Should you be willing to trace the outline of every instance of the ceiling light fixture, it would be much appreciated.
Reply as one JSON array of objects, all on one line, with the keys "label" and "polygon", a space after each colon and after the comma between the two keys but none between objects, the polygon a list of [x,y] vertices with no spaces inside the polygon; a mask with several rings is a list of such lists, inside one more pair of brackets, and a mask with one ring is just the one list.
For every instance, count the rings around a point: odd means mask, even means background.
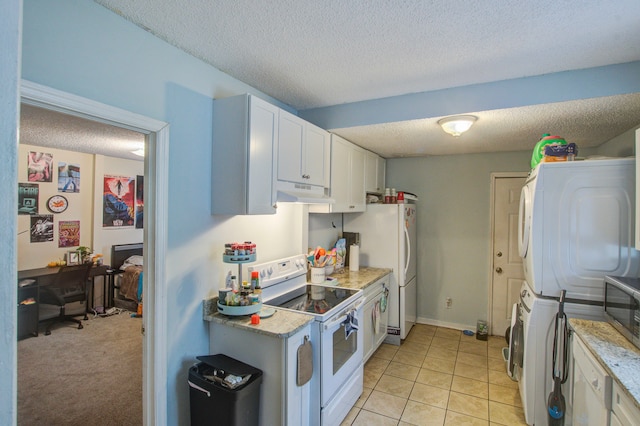
[{"label": "ceiling light fixture", "polygon": [[463,133],[467,131],[473,125],[477,119],[477,116],[467,115],[462,115],[460,116],[453,116],[444,118],[439,120],[438,123],[446,133],[450,134],[455,137],[459,136]]}]

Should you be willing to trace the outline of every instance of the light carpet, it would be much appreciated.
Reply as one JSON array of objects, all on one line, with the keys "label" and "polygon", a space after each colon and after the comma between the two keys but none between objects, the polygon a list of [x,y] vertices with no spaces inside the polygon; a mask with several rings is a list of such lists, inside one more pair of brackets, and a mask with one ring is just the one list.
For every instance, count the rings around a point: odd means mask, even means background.
[{"label": "light carpet", "polygon": [[132,318],[129,312],[124,311],[120,314],[107,317],[93,317],[83,322],[84,328],[79,330],[76,324],[67,322],[53,326],[50,336],[43,335],[43,327],[38,337],[29,337],[18,342],[18,425],[63,425],[67,426],[84,425],[122,425],[133,426],[142,424],[142,318]]}]

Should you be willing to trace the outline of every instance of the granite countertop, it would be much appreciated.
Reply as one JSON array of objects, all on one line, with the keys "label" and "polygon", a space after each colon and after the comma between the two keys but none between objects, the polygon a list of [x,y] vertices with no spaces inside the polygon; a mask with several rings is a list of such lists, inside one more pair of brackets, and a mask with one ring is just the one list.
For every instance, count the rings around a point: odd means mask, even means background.
[{"label": "granite countertop", "polygon": [[365,288],[374,283],[381,278],[391,273],[393,269],[387,268],[361,267],[360,266],[359,271],[351,271],[346,267],[339,271],[337,271],[330,275],[331,278],[335,278],[338,282],[337,286],[342,287],[365,290]]},{"label": "granite countertop", "polygon": [[279,338],[286,338],[294,334],[299,330],[314,320],[313,316],[286,310],[275,309],[273,316],[266,318],[261,318],[260,324],[252,325],[250,320],[250,316],[228,316],[217,312],[217,302],[218,298],[214,297],[203,301],[203,320],[226,325],[233,327],[246,329],[257,333]]},{"label": "granite countertop", "polygon": [[640,350],[607,322],[576,319],[571,318],[569,322],[570,326],[580,337],[594,356],[611,376],[613,380],[617,382],[623,390],[635,403],[636,407],[640,410]]}]

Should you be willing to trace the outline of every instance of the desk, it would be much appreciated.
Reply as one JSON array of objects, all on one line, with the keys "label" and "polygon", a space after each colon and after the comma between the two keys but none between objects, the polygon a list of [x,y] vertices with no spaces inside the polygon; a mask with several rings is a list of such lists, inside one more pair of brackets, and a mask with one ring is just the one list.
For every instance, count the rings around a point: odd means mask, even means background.
[{"label": "desk", "polygon": [[[22,305],[18,308],[27,307],[19,311],[18,324],[21,335],[32,334],[37,335],[37,325],[39,321],[38,302],[39,304],[39,287],[44,286],[51,285],[55,279],[55,275],[59,272],[60,267],[44,267],[34,269],[18,271],[17,277],[18,283],[27,279],[32,279],[36,281],[28,286],[18,287],[18,303],[28,297],[33,297],[37,303],[30,305]],[[110,288],[113,284],[113,272],[109,265],[99,265],[91,268],[89,275],[91,282],[87,299],[87,311],[93,307],[93,301],[95,277],[103,276],[103,294],[105,306],[109,302]],[[35,330],[33,330],[33,324],[35,324]]]}]

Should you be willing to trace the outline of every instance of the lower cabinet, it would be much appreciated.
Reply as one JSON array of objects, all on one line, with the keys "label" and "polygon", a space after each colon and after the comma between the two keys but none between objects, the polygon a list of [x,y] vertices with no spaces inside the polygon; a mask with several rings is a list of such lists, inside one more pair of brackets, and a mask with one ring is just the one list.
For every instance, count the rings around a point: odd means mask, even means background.
[{"label": "lower cabinet", "polygon": [[634,426],[640,424],[640,411],[628,395],[626,395],[620,386],[614,381],[612,391],[610,426]]},{"label": "lower cabinet", "polygon": [[[279,337],[214,322],[210,322],[210,346],[211,354],[221,353],[262,370],[262,380],[260,392],[260,425],[308,425],[317,424],[314,418],[319,416],[319,396],[314,394],[314,387],[318,377],[315,366],[312,379],[302,386],[297,386],[297,350],[305,341],[305,337],[311,336],[311,345],[320,345],[311,334],[311,326],[308,324],[291,336]],[[314,402],[317,408],[311,407]]]},{"label": "lower cabinet", "polygon": [[364,296],[366,300],[363,312],[363,347],[364,351],[363,362],[367,361],[382,343],[385,339],[387,334],[388,316],[388,309],[387,309],[390,275],[386,275],[364,290]]}]

